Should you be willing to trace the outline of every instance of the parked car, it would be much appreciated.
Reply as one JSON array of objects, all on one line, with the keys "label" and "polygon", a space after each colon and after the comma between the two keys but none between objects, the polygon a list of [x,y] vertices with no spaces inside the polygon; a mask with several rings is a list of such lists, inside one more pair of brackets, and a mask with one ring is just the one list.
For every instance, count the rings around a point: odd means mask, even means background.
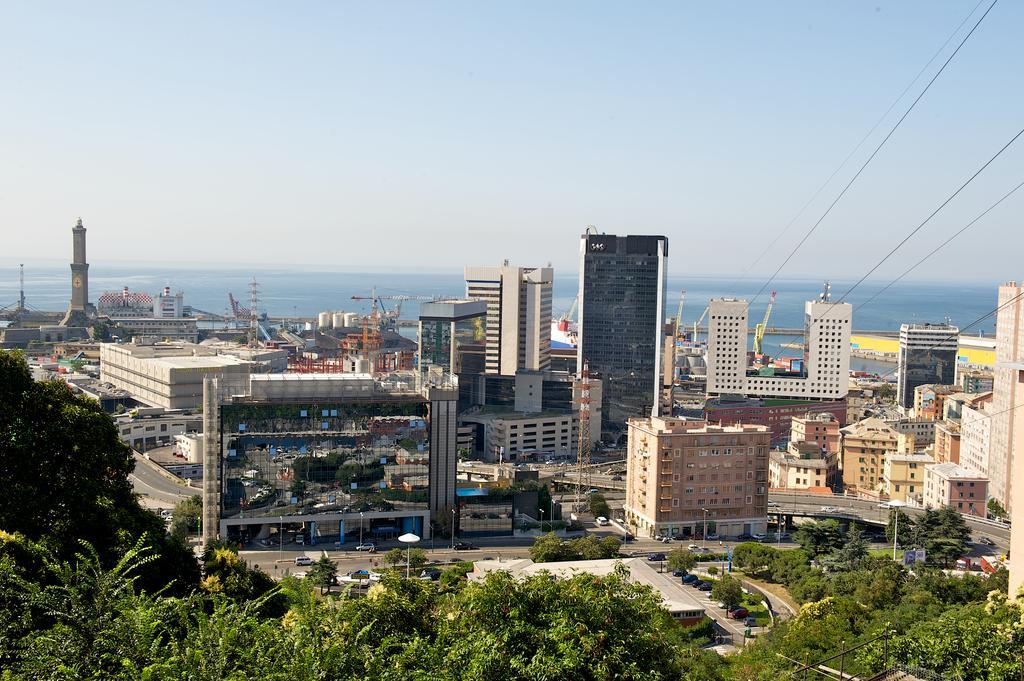
[{"label": "parked car", "polygon": [[673,577],[680,577],[680,578],[687,574],[686,571],[682,570],[675,570],[671,573]]},{"label": "parked car", "polygon": [[299,566],[309,566],[313,565],[314,561],[308,556],[302,555],[294,558],[294,565]]},{"label": "parked car", "polygon": [[467,542],[463,541],[458,541],[454,543],[454,548],[456,551],[465,550],[474,550],[478,549],[478,547]]},{"label": "parked car", "polygon": [[748,615],[744,621],[744,625],[748,627],[753,627],[757,626],[756,618]]},{"label": "parked car", "polygon": [[653,553],[649,553],[647,559],[651,562],[665,561],[667,559],[665,553],[655,552],[651,552]]},{"label": "parked car", "polygon": [[767,539],[767,535],[762,533],[753,533],[751,536],[753,540],[761,542]]},{"label": "parked car", "polygon": [[624,478],[620,475],[615,475],[611,477],[612,482],[613,481],[622,481],[623,479]]},{"label": "parked car", "polygon": [[632,541],[635,539],[634,535],[628,532],[624,535],[623,540],[626,541]]},{"label": "parked car", "polygon": [[701,547],[699,545],[691,543],[692,544],[689,544],[687,548],[691,551],[699,551]]},{"label": "parked car", "polygon": [[699,587],[706,582],[704,582],[698,578],[690,582],[689,583],[690,586],[695,588],[699,588]]},{"label": "parked car", "polygon": [[366,542],[356,546],[356,551],[366,551],[371,553],[376,552],[376,547],[374,543],[370,542]]},{"label": "parked car", "polygon": [[437,568],[432,567],[428,567],[423,569],[418,577],[422,580],[436,581],[440,578],[441,570]]},{"label": "parked car", "polygon": [[596,488],[590,488],[587,493],[589,495],[597,494],[601,491],[600,490]]},{"label": "parked car", "polygon": [[720,537],[718,533],[709,533],[706,537],[707,540],[719,540]]},{"label": "parked car", "polygon": [[733,619],[740,620],[745,618],[749,615],[749,611],[744,607],[738,607],[728,612],[728,616]]},{"label": "parked car", "polygon": [[768,508],[769,507],[779,507],[779,503],[769,500],[767,503]]},{"label": "parked car", "polygon": [[695,582],[699,581],[699,579],[696,575],[692,574],[686,574],[681,578],[682,584],[691,584]]},{"label": "parked car", "polygon": [[709,582],[701,582],[701,584],[697,587],[699,591],[706,592],[710,592],[713,588],[713,584]]},{"label": "parked car", "polygon": [[753,536],[749,533],[742,533],[736,538],[740,541],[749,541],[753,540]]}]

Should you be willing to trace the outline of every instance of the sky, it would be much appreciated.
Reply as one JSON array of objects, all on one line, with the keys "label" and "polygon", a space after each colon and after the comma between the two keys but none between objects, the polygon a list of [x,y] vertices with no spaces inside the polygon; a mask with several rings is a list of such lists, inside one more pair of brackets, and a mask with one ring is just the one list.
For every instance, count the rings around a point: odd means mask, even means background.
[{"label": "sky", "polygon": [[[510,261],[577,270],[579,235],[589,223],[607,233],[667,234],[671,274],[764,277],[780,265],[988,5],[985,1],[873,135],[788,231],[767,248],[976,5],[967,2],[434,2],[2,3],[0,22],[0,260],[68,259],[71,227],[80,215],[89,229],[89,261],[336,267],[433,271]],[[857,279],[1024,126],[1021,32],[1024,4],[1001,0],[850,190],[779,275]],[[920,279],[1002,280],[1021,277],[1023,189],[912,275]],[[1022,137],[871,278],[888,281],[1024,179],[1024,144]]]}]

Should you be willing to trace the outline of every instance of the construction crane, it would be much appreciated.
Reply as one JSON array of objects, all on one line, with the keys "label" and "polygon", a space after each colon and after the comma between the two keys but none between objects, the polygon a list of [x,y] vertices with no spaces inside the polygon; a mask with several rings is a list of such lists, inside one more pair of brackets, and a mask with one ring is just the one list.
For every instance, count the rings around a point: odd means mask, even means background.
[{"label": "construction crane", "polygon": [[693,327],[692,342],[697,343],[698,339],[699,325],[703,322],[709,311],[709,307],[706,307],[700,316],[694,323]]},{"label": "construction crane", "polygon": [[755,326],[753,345],[755,356],[763,354],[763,340],[771,313],[776,299],[777,291],[772,291],[770,297],[762,322]]},{"label": "construction crane", "polygon": [[683,308],[686,292],[685,290],[682,290],[680,296],[675,320],[674,337],[675,341],[679,339],[680,335],[681,324]]},{"label": "construction crane", "polygon": [[[436,297],[405,295],[377,295],[374,288],[369,296],[353,295],[350,299],[357,300],[368,300],[372,301],[372,310],[373,324],[374,328],[378,328],[377,313],[378,306],[383,315],[383,322],[385,326],[391,327],[397,322],[401,307],[402,302],[411,300],[426,301],[436,301],[440,299]],[[390,313],[381,302],[385,300],[395,301],[398,303]]]}]

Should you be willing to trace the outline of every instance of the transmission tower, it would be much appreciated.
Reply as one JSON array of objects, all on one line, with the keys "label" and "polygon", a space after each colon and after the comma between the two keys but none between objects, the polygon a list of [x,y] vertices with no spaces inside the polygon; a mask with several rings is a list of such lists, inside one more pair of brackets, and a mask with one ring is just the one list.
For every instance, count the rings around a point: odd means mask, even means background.
[{"label": "transmission tower", "polygon": [[577,463],[577,480],[575,504],[575,511],[582,511],[584,506],[583,501],[583,491],[590,488],[590,405],[591,401],[590,392],[588,360],[584,359],[582,370],[579,376],[580,386],[578,440]]},{"label": "transmission tower", "polygon": [[254,275],[250,285],[250,345],[252,347],[257,347],[259,342],[259,319],[258,314],[259,292],[259,286]]}]

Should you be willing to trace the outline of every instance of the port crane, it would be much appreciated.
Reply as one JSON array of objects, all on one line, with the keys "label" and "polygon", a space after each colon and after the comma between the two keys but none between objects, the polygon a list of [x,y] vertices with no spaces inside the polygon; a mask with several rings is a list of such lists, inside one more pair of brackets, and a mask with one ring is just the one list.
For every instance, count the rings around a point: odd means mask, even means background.
[{"label": "port crane", "polygon": [[777,291],[772,291],[770,297],[764,316],[761,322],[755,326],[755,330],[753,342],[754,356],[763,354],[763,340],[769,320],[777,295]]},{"label": "port crane", "polygon": [[700,316],[694,323],[693,327],[692,342],[697,343],[699,330],[699,325],[703,322],[707,315],[710,307],[706,307]]},{"label": "port crane", "polygon": [[571,306],[558,320],[558,329],[563,332],[568,332],[569,328],[570,322],[577,308],[578,302],[578,295],[573,298]]},{"label": "port crane", "polygon": [[[406,301],[412,300],[425,301],[435,301],[439,298],[426,296],[400,295],[378,295],[374,288],[369,296],[361,295],[353,295],[350,299],[357,300],[368,300],[372,301],[372,310],[371,315],[374,328],[377,328],[377,314],[378,306],[383,316],[384,326],[391,328],[397,323],[401,308],[401,304]],[[389,312],[383,303],[384,300],[395,301],[396,305]]]},{"label": "port crane", "polygon": [[680,332],[681,328],[683,307],[686,294],[686,290],[681,290],[676,317],[675,316],[674,336],[675,340],[680,340]]}]

